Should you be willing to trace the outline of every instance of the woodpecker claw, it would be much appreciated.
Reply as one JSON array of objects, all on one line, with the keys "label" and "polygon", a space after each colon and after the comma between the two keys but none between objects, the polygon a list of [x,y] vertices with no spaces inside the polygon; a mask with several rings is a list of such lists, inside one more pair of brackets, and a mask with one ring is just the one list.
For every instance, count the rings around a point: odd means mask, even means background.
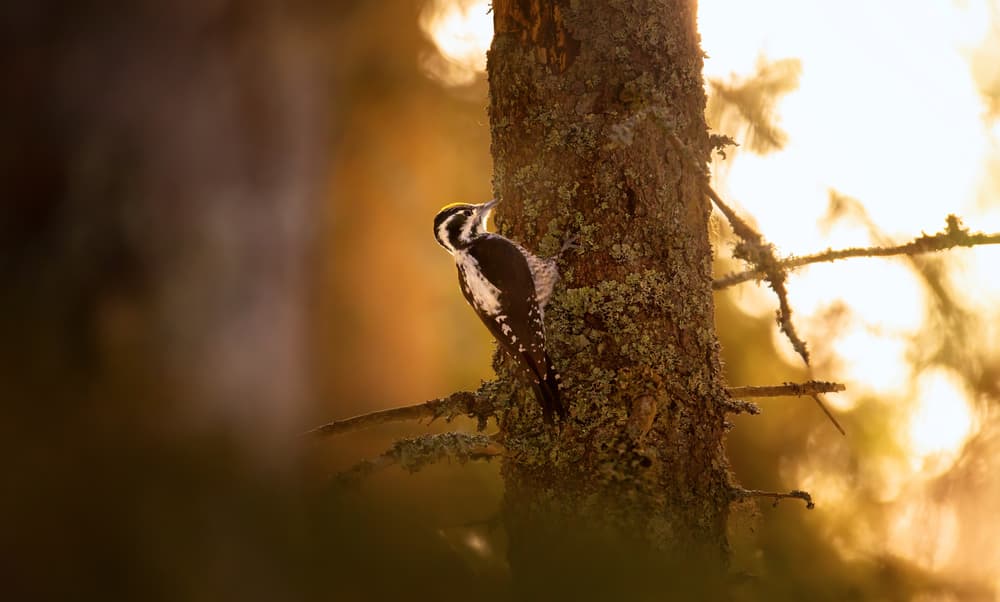
[{"label": "woodpecker claw", "polygon": [[567,251],[573,249],[573,250],[582,249],[582,245],[579,244],[579,234],[571,233],[564,241],[556,257],[560,257]]}]

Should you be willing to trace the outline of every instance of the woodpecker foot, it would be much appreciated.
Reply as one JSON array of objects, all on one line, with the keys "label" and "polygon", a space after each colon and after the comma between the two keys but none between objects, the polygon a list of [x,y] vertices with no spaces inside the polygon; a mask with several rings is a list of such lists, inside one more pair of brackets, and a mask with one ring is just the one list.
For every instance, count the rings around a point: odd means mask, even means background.
[{"label": "woodpecker foot", "polygon": [[571,233],[564,240],[560,249],[556,256],[557,258],[561,258],[565,252],[571,250],[582,249],[582,245],[579,244],[579,234]]}]

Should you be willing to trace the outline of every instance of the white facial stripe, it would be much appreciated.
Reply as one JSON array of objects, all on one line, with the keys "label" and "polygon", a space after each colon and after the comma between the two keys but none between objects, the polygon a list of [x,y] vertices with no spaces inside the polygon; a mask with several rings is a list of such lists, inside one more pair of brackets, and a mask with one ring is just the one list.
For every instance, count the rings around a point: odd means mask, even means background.
[{"label": "white facial stripe", "polygon": [[492,210],[492,208],[484,211],[481,215],[481,230],[486,233],[487,230],[487,222]]},{"label": "white facial stripe", "polygon": [[467,241],[471,240],[473,231],[476,225],[476,220],[467,218],[462,228],[461,235],[461,241]]},{"label": "white facial stripe", "polygon": [[452,221],[460,216],[460,214],[455,214],[445,220],[439,225],[436,233],[438,242],[450,253],[454,255],[455,249],[449,241],[449,234],[448,229],[449,225]]},{"label": "white facial stripe", "polygon": [[436,233],[436,239],[449,253],[453,253],[454,249],[447,243],[447,220],[440,224]]}]

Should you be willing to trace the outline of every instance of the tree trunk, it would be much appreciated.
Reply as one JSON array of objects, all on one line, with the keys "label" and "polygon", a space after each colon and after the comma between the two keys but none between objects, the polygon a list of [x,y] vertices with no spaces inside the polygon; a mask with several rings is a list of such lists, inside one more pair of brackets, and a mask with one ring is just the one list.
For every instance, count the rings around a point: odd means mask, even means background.
[{"label": "tree trunk", "polygon": [[[511,452],[502,469],[506,487],[505,514],[515,586],[520,598],[678,591],[706,594],[705,583],[719,584],[727,553],[726,526],[732,485],[724,450],[724,387],[714,326],[708,222],[710,207],[703,188],[705,175],[669,143],[671,131],[699,163],[707,162],[710,146],[703,114],[705,101],[695,2],[686,0],[641,0],[627,4],[597,0],[497,0],[493,3],[495,35],[489,55],[490,112],[499,231],[543,255],[557,251],[566,235],[577,234],[583,250],[566,255],[560,265],[564,284],[546,312],[547,334],[572,416],[560,431],[544,429],[530,399],[519,399],[501,419],[506,446]],[[502,359],[498,372],[512,384],[517,382]]]}]

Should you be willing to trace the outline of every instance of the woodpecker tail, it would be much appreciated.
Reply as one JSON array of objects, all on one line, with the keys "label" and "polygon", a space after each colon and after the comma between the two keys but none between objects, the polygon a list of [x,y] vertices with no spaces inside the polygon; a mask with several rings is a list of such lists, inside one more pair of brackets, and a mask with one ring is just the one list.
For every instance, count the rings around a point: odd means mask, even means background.
[{"label": "woodpecker tail", "polygon": [[559,384],[559,376],[547,354],[545,356],[544,374],[539,374],[539,378],[533,381],[533,387],[537,399],[542,407],[543,417],[547,424],[554,424],[554,414],[558,416],[561,421],[567,417],[567,411],[561,399]]}]

